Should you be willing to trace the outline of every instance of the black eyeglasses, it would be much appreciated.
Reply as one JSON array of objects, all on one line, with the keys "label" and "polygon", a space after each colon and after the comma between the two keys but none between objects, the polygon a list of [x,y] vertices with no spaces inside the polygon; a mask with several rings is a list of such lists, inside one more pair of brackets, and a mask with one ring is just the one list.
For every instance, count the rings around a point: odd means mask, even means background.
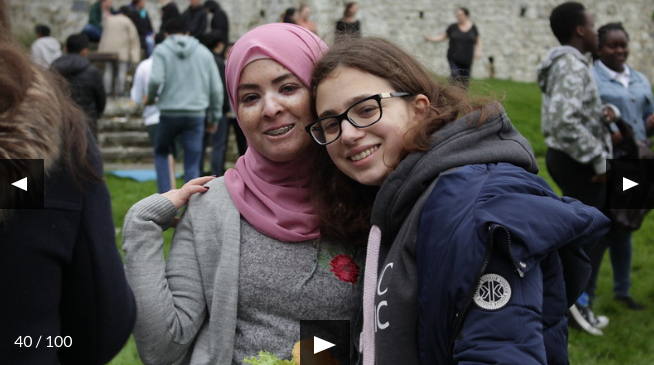
[{"label": "black eyeglasses", "polygon": [[388,98],[410,96],[410,93],[402,92],[392,92],[388,93],[382,93],[370,96],[357,102],[352,105],[340,115],[323,117],[309,124],[305,129],[319,145],[327,145],[335,141],[340,137],[342,132],[341,125],[342,121],[346,120],[352,125],[357,128],[363,128],[371,126],[380,120],[382,116],[382,109],[381,100]]}]

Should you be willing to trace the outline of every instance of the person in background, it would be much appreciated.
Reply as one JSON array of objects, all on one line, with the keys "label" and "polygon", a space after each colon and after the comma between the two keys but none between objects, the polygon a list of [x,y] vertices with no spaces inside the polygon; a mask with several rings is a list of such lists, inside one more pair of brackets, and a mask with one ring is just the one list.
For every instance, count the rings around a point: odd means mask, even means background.
[{"label": "person in background", "polygon": [[[629,55],[629,36],[621,23],[608,23],[598,29],[599,46],[597,52],[598,59],[594,63],[592,74],[598,88],[600,97],[603,103],[609,103],[618,108],[622,119],[631,129],[635,139],[651,146],[651,142],[648,138],[654,131],[654,99],[650,82],[643,74],[629,67],[626,62]],[[595,256],[590,258],[596,262],[587,292],[591,299],[595,297],[595,293],[600,265],[608,244],[613,274],[613,279],[615,299],[625,303],[630,310],[641,310],[646,307],[633,299],[630,290],[631,286],[632,230],[620,226],[615,222],[606,239],[602,241],[603,245],[594,250]],[[613,158],[627,158],[622,145],[623,136],[618,128],[612,123]]]},{"label": "person in background", "polygon": [[335,38],[336,42],[351,37],[357,38],[361,37],[360,21],[356,17],[358,10],[359,6],[357,2],[348,2],[345,6],[343,18],[336,22],[335,33]]},{"label": "person in background", "polygon": [[[561,45],[550,50],[545,59],[537,66],[537,76],[538,84],[542,92],[541,125],[547,147],[546,158],[547,170],[556,184],[561,188],[563,195],[571,197],[604,211],[606,207],[606,159],[612,157],[612,149],[610,131],[602,117],[602,107],[596,84],[591,74],[589,62],[584,54],[597,51],[597,32],[594,27],[594,16],[579,2],[566,2],[554,8],[550,16],[551,29]],[[609,321],[607,317],[594,315],[588,294],[584,292],[570,309],[571,322],[591,334],[602,335],[601,329],[607,326]],[[594,247],[586,247],[589,257],[594,257]]]},{"label": "person in background", "polygon": [[[238,156],[242,156],[245,154],[248,147],[247,140],[242,130],[234,113],[231,109],[231,105],[229,105],[229,109],[226,120],[228,124],[231,128],[234,133],[237,147]],[[234,44],[235,43],[228,42],[224,53],[226,56],[225,60],[228,60],[230,51]],[[212,165],[212,173],[215,174],[220,170],[220,165],[217,163]],[[228,137],[225,147],[225,154],[227,153],[228,147],[229,138]],[[227,131],[225,135],[229,136],[229,131]],[[223,161],[226,162],[226,155]],[[224,170],[224,164],[223,167]]]},{"label": "person in background", "polygon": [[[212,18],[210,24],[211,30],[220,30],[224,34],[224,38],[227,43],[229,40],[229,18],[225,12],[221,7],[219,3],[213,0],[207,0],[203,5],[206,11],[212,14]],[[223,57],[225,56],[223,53]]]},{"label": "person in background", "polygon": [[146,0],[132,0],[127,12],[124,12],[133,22],[137,30],[141,47],[145,54],[146,58],[150,56],[154,47],[153,33],[153,29],[149,15],[145,8]]},{"label": "person in background", "polygon": [[[291,24],[271,23],[250,30],[235,43],[226,66],[227,89],[231,104],[251,147],[222,178],[202,177],[185,184],[181,189],[153,195],[135,204],[126,215],[123,237],[127,274],[140,306],[134,336],[138,351],[144,363],[197,364],[228,365],[237,364],[263,350],[271,352],[281,359],[290,358],[294,343],[300,338],[300,319],[350,320],[360,306],[360,267],[363,250],[351,242],[321,239],[308,191],[309,168],[317,148],[303,129],[311,119],[309,82],[313,66],[327,48],[322,40],[306,29]],[[186,210],[178,222],[168,258],[164,263],[162,230],[172,226],[178,209],[185,205]]]},{"label": "person in background", "polygon": [[58,40],[50,36],[51,32],[50,28],[45,25],[37,25],[35,28],[37,38],[31,46],[31,50],[32,60],[44,68],[47,69],[53,61],[61,56],[61,45]]},{"label": "person in background", "polygon": [[449,39],[447,58],[451,71],[451,80],[462,85],[465,89],[468,87],[473,61],[480,59],[482,50],[482,38],[475,24],[469,19],[470,11],[464,7],[459,7],[456,12],[457,22],[452,24],[447,28],[446,32],[438,36],[424,36],[425,41],[440,42],[446,39]]},{"label": "person in background", "polygon": [[178,136],[182,137],[184,156],[184,178],[186,182],[201,175],[199,169],[202,143],[205,127],[205,119],[207,111],[211,119],[207,121],[215,129],[222,115],[223,99],[223,87],[213,55],[208,49],[200,44],[198,40],[189,36],[184,19],[178,18],[168,22],[164,29],[166,39],[154,52],[152,71],[148,85],[148,104],[156,103],[161,113],[155,144],[155,166],[157,173],[157,187],[160,194],[170,190],[168,156],[171,152],[170,148]]},{"label": "person in background", "polygon": [[159,0],[159,5],[163,7],[161,7],[161,24],[159,34],[163,34],[163,27],[169,20],[181,17],[181,14],[177,5],[174,0]]},{"label": "person in background", "polygon": [[[103,34],[98,47],[98,53],[112,53],[118,55],[117,70],[114,70],[114,63],[110,61],[105,62],[104,71],[104,86],[107,94],[121,95],[125,93],[125,83],[128,67],[132,64],[137,64],[140,60],[140,44],[138,32],[134,24],[126,14],[130,12],[129,6],[122,6],[118,13],[106,19]],[[117,81],[114,83],[114,77]]]},{"label": "person in background", "polygon": [[610,222],[601,212],[576,200],[559,197],[538,174],[538,163],[527,140],[514,128],[501,105],[491,100],[467,98],[466,91],[455,85],[437,83],[426,68],[400,47],[382,38],[370,37],[337,43],[317,63],[312,79],[317,119],[306,128],[318,144],[325,146],[318,154],[311,177],[311,193],[321,220],[321,232],[329,236],[358,236],[362,228],[370,228],[365,267],[362,334],[361,341],[363,365],[434,364],[567,364],[568,358],[566,311],[582,290],[591,269],[582,246],[598,239],[608,230]]},{"label": "person in background", "polygon": [[[65,80],[55,72],[48,72],[32,61],[12,35],[8,6],[6,0],[0,0],[0,127],[0,160],[43,160],[39,174],[45,174],[43,190],[42,209],[0,209],[0,288],[3,298],[0,302],[0,352],[3,364],[46,365],[106,364],[121,350],[130,336],[136,318],[136,302],[126,279],[122,261],[116,245],[109,192],[104,181],[101,154],[89,130],[85,115],[68,95]],[[4,162],[0,176],[13,173]],[[10,196],[4,191],[3,200]]]},{"label": "person in background", "polygon": [[85,34],[76,34],[68,37],[65,47],[66,54],[57,59],[52,63],[52,67],[55,69],[67,80],[71,90],[73,100],[80,106],[87,116],[92,133],[97,142],[98,139],[98,131],[97,122],[104,110],[106,105],[106,95],[100,72],[95,66],[91,65],[87,58],[89,42]]},{"label": "person in background", "polygon": [[296,24],[301,26],[311,31],[315,34],[318,34],[317,26],[316,23],[310,20],[311,13],[310,12],[310,8],[306,3],[302,3],[298,9],[297,19],[296,20]]},{"label": "person in background", "polygon": [[198,39],[206,32],[207,24],[207,12],[202,5],[200,0],[190,0],[189,6],[182,15],[182,19],[183,18],[189,31],[190,35]]},{"label": "person in background", "polygon": [[89,8],[89,22],[85,26],[82,31],[91,42],[99,42],[102,35],[104,20],[115,13],[114,9],[112,7],[112,0],[98,0]]},{"label": "person in background", "polygon": [[[137,67],[134,76],[134,81],[131,88],[130,95],[131,100],[138,105],[143,105],[147,98],[149,77],[152,71],[153,58],[152,56],[142,61]],[[160,112],[156,105],[148,105],[144,107],[143,114],[145,125],[152,147],[154,148],[155,144],[157,129],[159,124]],[[177,151],[177,143],[170,147],[171,152],[168,157],[170,176],[170,184],[173,189],[176,188],[175,169],[175,159]],[[164,33],[157,33],[154,38],[155,42],[155,47],[165,39]]]},{"label": "person in background", "polygon": [[[210,144],[212,145],[211,162],[211,175],[220,176],[224,175],[224,166],[229,126],[227,119],[227,114],[231,111],[228,98],[224,98],[222,109],[222,118],[215,129],[213,125],[205,124],[205,134],[203,140],[200,164],[200,170],[202,175],[210,175],[204,173],[204,164],[206,147]],[[224,34],[219,30],[214,30],[204,34],[201,39],[201,43],[213,53],[214,59],[218,68],[223,86],[223,95],[227,95],[227,90],[225,76],[225,62],[223,55],[227,43]]]},{"label": "person in background", "polygon": [[292,7],[290,7],[285,10],[281,17],[280,22],[285,23],[293,24],[297,24],[297,22],[298,12],[296,8]]}]

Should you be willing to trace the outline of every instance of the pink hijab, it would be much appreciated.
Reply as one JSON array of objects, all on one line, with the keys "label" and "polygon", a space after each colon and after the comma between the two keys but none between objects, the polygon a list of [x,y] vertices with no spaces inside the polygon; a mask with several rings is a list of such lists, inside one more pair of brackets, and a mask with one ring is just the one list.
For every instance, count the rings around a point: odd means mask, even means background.
[{"label": "pink hijab", "polygon": [[[225,181],[231,197],[240,214],[259,232],[276,239],[288,242],[298,242],[314,239],[319,236],[318,218],[314,213],[310,202],[308,188],[308,173],[310,162],[306,155],[302,155],[293,160],[285,162],[273,162],[250,146],[242,157],[237,160],[236,167],[225,172]],[[238,119],[238,105],[237,92],[242,70],[251,62],[261,59],[272,59],[280,64],[296,75],[305,86],[309,86],[314,65],[327,50],[326,44],[313,33],[297,25],[282,23],[273,23],[260,26],[248,32],[236,42],[231,51],[226,66],[226,82],[231,105]]]}]

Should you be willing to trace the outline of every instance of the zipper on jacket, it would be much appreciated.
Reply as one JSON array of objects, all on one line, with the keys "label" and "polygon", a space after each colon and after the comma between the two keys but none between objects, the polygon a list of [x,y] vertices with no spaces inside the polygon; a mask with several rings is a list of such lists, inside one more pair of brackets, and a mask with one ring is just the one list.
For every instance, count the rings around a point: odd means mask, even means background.
[{"label": "zipper on jacket", "polygon": [[511,248],[511,236],[509,230],[504,226],[497,224],[493,224],[488,227],[488,247],[482,263],[481,268],[477,276],[477,282],[473,290],[467,298],[461,311],[457,313],[457,317],[453,333],[449,341],[450,358],[453,358],[455,340],[459,334],[463,326],[463,323],[467,313],[474,300],[474,298],[479,288],[481,278],[485,273],[494,249],[495,241],[495,234],[497,229],[502,229],[506,235],[507,239],[507,250],[516,272],[521,278],[524,277],[524,273],[516,264]]},{"label": "zipper on jacket", "polygon": [[516,261],[513,254],[512,249],[511,235],[509,230],[505,227],[501,225],[496,225],[495,228],[502,229],[505,231],[507,239],[507,252],[511,261],[514,266],[515,271],[520,278],[524,278],[524,273],[521,268],[517,265],[516,266]]}]

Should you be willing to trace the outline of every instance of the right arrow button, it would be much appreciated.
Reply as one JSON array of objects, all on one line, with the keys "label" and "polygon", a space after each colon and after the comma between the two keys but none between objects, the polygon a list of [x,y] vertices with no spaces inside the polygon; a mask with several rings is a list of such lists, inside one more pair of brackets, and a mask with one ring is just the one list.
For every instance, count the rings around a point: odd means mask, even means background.
[{"label": "right arrow button", "polygon": [[636,186],[640,184],[638,183],[623,177],[622,180],[622,190],[623,192]]}]

